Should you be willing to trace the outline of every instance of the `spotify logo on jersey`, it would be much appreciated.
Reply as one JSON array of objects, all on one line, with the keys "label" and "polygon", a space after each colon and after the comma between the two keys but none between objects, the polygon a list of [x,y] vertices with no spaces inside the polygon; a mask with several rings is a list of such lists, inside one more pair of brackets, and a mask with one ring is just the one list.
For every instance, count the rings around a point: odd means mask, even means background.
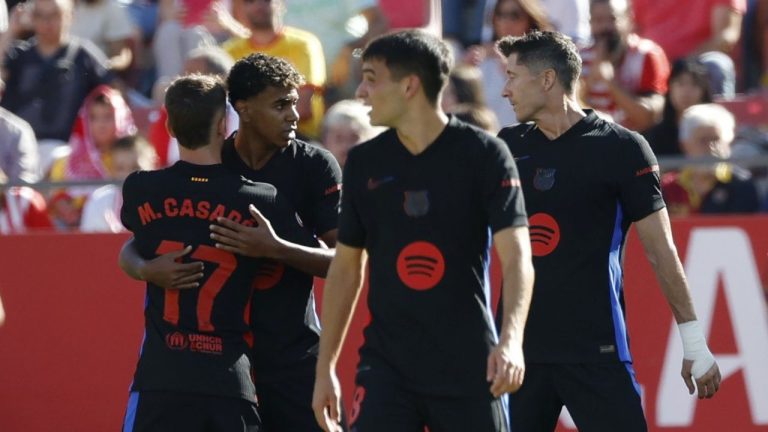
[{"label": "spotify logo on jersey", "polygon": [[559,226],[554,218],[548,214],[544,213],[538,213],[533,215],[529,219],[529,228],[532,250],[532,254],[538,257],[545,256],[554,251],[558,244],[560,239],[560,230]]},{"label": "spotify logo on jersey", "polygon": [[410,288],[416,290],[428,290],[436,286],[441,280],[445,271],[445,262],[442,253],[436,246],[431,243],[423,241],[418,241],[408,244],[400,253],[397,260],[397,271],[400,278],[403,283]]}]

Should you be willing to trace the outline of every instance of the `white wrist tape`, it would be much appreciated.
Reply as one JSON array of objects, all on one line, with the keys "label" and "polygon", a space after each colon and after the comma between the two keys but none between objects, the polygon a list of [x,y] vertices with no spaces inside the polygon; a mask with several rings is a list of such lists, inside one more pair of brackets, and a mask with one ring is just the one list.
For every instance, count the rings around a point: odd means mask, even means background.
[{"label": "white wrist tape", "polygon": [[684,354],[684,359],[693,361],[692,370],[692,375],[697,379],[701,378],[712,366],[715,362],[714,357],[708,348],[704,334],[698,321],[694,320],[677,325],[682,339]]}]

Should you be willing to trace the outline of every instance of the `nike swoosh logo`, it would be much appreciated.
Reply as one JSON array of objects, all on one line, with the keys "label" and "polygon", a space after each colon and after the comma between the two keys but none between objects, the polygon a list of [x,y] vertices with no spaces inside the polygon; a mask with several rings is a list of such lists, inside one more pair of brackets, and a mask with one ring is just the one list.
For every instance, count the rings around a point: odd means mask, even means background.
[{"label": "nike swoosh logo", "polygon": [[516,162],[528,159],[531,157],[528,155],[525,156],[515,157],[514,160]]},{"label": "nike swoosh logo", "polygon": [[369,178],[367,185],[367,189],[370,190],[374,190],[381,186],[382,185],[390,182],[396,179],[392,176],[387,176],[376,180]]}]

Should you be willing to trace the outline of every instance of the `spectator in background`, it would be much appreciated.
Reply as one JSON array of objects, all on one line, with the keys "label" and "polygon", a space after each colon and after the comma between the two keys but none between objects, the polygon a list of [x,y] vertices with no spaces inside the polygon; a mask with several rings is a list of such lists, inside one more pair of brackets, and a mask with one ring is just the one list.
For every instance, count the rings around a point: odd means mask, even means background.
[{"label": "spectator in background", "polygon": [[[349,68],[353,49],[364,47],[370,39],[385,32],[388,27],[387,20],[378,4],[378,0],[288,0],[286,13],[284,17],[285,25],[305,30],[317,36],[322,44],[330,85],[332,80],[333,87],[343,86],[349,78],[350,72]],[[332,70],[338,61],[338,74],[344,74],[334,81]],[[346,98],[355,95],[353,90],[347,95],[337,95]]]},{"label": "spectator in background", "polygon": [[[72,12],[72,0],[32,0],[30,11],[35,33],[34,38],[16,43],[4,55],[3,77],[6,81],[6,90],[0,105],[27,121],[32,126],[38,140],[51,140],[64,141],[68,140],[78,110],[88,93],[99,85],[110,82],[112,78],[105,56],[91,42],[69,35]],[[21,31],[20,19],[12,19],[8,33],[14,37]]]},{"label": "spectator in background", "polygon": [[460,120],[470,124],[479,128],[490,134],[495,135],[501,130],[495,115],[487,106],[468,104],[458,104],[451,108],[450,113]]},{"label": "spectator in background", "polygon": [[8,187],[3,186],[9,181],[1,169],[0,172],[0,235],[19,234],[40,229],[49,229],[53,226],[48,214],[45,198],[40,193],[29,187],[24,186]]},{"label": "spectator in background", "polygon": [[[711,50],[731,55],[740,37],[742,18],[746,11],[746,0],[702,0],[690,1],[668,0],[632,0],[637,33],[642,37],[653,40],[661,46],[671,61],[690,56],[698,56]],[[730,76],[733,65],[717,61],[709,66],[721,68],[717,75]]]},{"label": "spectator in background", "polygon": [[[169,0],[159,0],[158,7],[158,16],[159,22],[152,43],[152,49],[158,80],[165,79],[169,81],[181,73],[188,53],[198,47],[202,46],[215,45],[215,40],[208,30],[198,22],[192,22],[185,20],[185,13],[191,13],[184,8],[185,1]],[[196,10],[190,14],[196,16]]]},{"label": "spectator in background", "polygon": [[452,70],[449,76],[448,84],[443,92],[441,103],[443,110],[447,113],[453,114],[460,119],[481,128],[490,133],[495,134],[499,129],[498,119],[492,110],[487,106],[483,87],[483,75],[479,68],[468,65],[460,65]]},{"label": "spectator in background", "polygon": [[612,116],[614,121],[630,129],[642,131],[654,125],[661,117],[670,69],[669,63],[661,47],[651,40],[644,39],[632,32],[632,18],[626,4],[612,0],[591,0],[590,21],[593,45],[581,52],[583,62],[582,83],[582,96],[588,106]]},{"label": "spectator in background", "polygon": [[252,53],[258,52],[284,59],[293,65],[306,80],[306,84],[299,89],[298,111],[300,118],[298,129],[300,134],[307,138],[317,139],[324,109],[324,104],[322,94],[326,79],[325,61],[322,46],[319,39],[311,33],[282,24],[285,11],[285,0],[246,0],[244,4],[244,12],[248,21],[247,25],[251,33],[250,38],[236,37],[226,42],[223,47],[233,59],[238,60]]},{"label": "spectator in background", "polygon": [[349,99],[337,102],[329,108],[324,117],[321,130],[321,141],[324,147],[331,152],[341,167],[345,164],[347,155],[350,149],[356,145],[369,140],[385,130],[386,128],[371,126],[369,115],[370,108],[358,100]]},{"label": "spectator in background", "polygon": [[[10,183],[22,182],[33,183],[39,180],[41,174],[37,144],[34,132],[28,123],[0,106],[0,172],[2,170]],[[1,100],[4,84],[0,79],[0,98]]]},{"label": "spectator in background", "polygon": [[590,30],[590,9],[589,0],[540,0],[543,8],[547,14],[548,20],[555,30],[565,34],[571,38],[578,47],[582,47],[588,45],[591,37]]},{"label": "spectator in background", "polygon": [[735,165],[725,162],[731,155],[731,145],[734,138],[735,120],[732,114],[722,106],[712,103],[695,105],[685,110],[680,121],[680,141],[685,155],[693,159],[698,158],[715,157],[724,161],[713,164],[699,164],[686,167],[680,171],[664,174],[662,181],[662,191],[671,215],[679,216],[700,213],[749,213],[758,211],[759,206],[757,190],[749,172]]},{"label": "spectator in background", "polygon": [[89,94],[79,111],[69,142],[71,153],[66,157],[55,162],[50,174],[51,181],[72,180],[83,180],[106,179],[110,177],[112,173],[110,151],[116,140],[136,133],[136,128],[131,111],[127,104],[119,92],[107,86],[99,86]]},{"label": "spectator in background", "polygon": [[478,66],[482,72],[485,97],[489,108],[494,112],[500,124],[505,125],[512,125],[518,123],[515,114],[510,107],[508,100],[501,95],[507,78],[505,72],[505,61],[495,48],[496,41],[506,36],[520,36],[532,30],[550,30],[551,26],[539,0],[498,0],[493,10],[491,19],[492,21],[493,35],[491,43],[469,49],[465,61]]},{"label": "spectator in background", "polygon": [[661,121],[643,133],[657,156],[669,156],[678,155],[682,153],[679,143],[679,123],[683,113],[686,109],[694,105],[712,102],[712,96],[706,67],[698,61],[690,59],[682,59],[674,62],[668,81],[668,90],[665,98]]},{"label": "spectator in background", "polygon": [[[229,71],[234,63],[230,56],[222,49],[216,46],[203,46],[191,51],[184,65],[183,74],[190,74],[196,73],[217,76],[225,80]],[[163,103],[151,120],[148,137],[158,156],[158,167],[170,166],[179,159],[179,152],[177,140],[170,135],[166,126],[168,115]],[[226,120],[228,136],[236,130],[239,122],[237,114],[227,101],[227,113]],[[156,85],[155,94],[163,96],[170,81],[160,80]]]},{"label": "spectator in background", "polygon": [[[100,86],[89,94],[78,113],[69,143],[71,150],[70,154],[54,162],[49,176],[52,181],[105,180],[112,178],[114,168],[111,157],[111,150],[116,140],[136,133],[136,129],[131,111],[119,92],[107,86]],[[58,228],[66,230],[79,228],[80,216],[85,199],[96,188],[86,187],[72,187],[55,192],[50,201],[51,213]]]},{"label": "spectator in background", "polygon": [[125,8],[116,0],[76,0],[73,17],[71,31],[72,35],[91,41],[107,56],[110,67],[115,71],[125,71],[131,66],[134,56],[131,47],[137,46],[133,41],[138,39],[138,30],[133,26],[131,18]]},{"label": "spectator in background", "polygon": [[[85,201],[80,222],[80,230],[84,232],[111,232],[115,233],[125,231],[120,219],[120,210],[122,206],[122,194],[119,186],[112,184],[101,187],[92,192]],[[117,139],[109,152],[112,163],[111,179],[122,181],[131,173],[138,170],[153,170],[156,166],[156,155],[151,145],[143,137],[132,135]]]}]

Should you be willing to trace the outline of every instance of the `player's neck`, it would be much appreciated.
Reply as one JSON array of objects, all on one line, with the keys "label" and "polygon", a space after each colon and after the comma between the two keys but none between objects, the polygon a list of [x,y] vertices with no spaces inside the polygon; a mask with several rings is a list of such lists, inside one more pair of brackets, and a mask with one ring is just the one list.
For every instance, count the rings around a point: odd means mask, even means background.
[{"label": "player's neck", "polygon": [[250,168],[254,170],[262,169],[266,164],[279,149],[280,147],[267,143],[259,137],[249,133],[247,128],[242,127],[242,122],[241,126],[236,136],[234,145],[237,153],[243,162]]},{"label": "player's neck", "polygon": [[179,146],[179,159],[190,164],[201,165],[213,165],[222,163],[221,156],[221,146],[219,146],[210,144],[194,150]]},{"label": "player's neck", "polygon": [[395,128],[399,139],[409,152],[415,155],[420,154],[432,144],[442,132],[448,123],[448,117],[439,107],[434,107],[427,105],[426,107],[420,106],[415,107],[404,114]]},{"label": "player's neck", "polygon": [[547,106],[537,117],[534,121],[539,129],[549,140],[553,140],[562,135],[587,115],[575,100],[567,97],[552,106]]}]

